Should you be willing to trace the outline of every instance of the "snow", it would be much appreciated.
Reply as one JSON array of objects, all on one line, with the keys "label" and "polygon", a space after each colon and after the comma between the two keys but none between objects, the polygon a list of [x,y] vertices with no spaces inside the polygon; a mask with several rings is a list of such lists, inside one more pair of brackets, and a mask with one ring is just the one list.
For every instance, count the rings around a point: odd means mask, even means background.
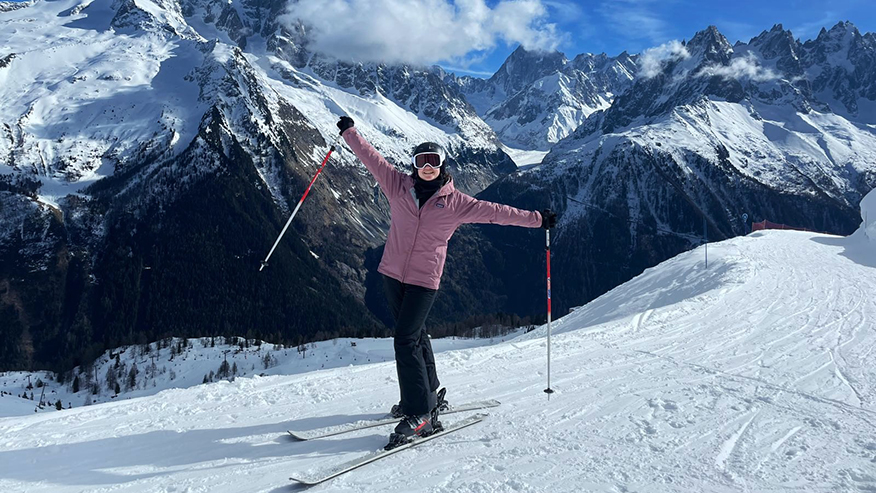
[{"label": "snow", "polygon": [[[0,163],[14,163],[14,169],[31,172],[43,184],[39,193],[42,202],[56,205],[61,197],[79,192],[96,181],[112,174],[116,165],[136,160],[145,143],[167,148],[171,154],[180,153],[194,136],[201,116],[206,109],[199,104],[197,83],[183,81],[183,77],[204,60],[194,39],[169,40],[149,34],[131,35],[113,31],[110,25],[114,11],[109,0],[95,0],[87,4],[74,0],[59,0],[55,2],[38,2],[28,8],[4,13],[0,20],[0,53],[16,55],[0,73],[0,120],[7,128],[6,138],[0,139]],[[155,3],[137,0],[140,8],[164,12]],[[11,173],[10,164],[0,164],[3,174]],[[174,13],[168,13],[165,20],[175,25]]]},{"label": "snow", "polygon": [[694,153],[713,162],[719,162],[717,149],[721,146],[728,151],[727,161],[741,173],[770,187],[793,193],[810,193],[813,182],[839,202],[848,202],[848,195],[857,195],[858,175],[876,171],[876,132],[871,128],[858,125],[836,114],[810,111],[807,115],[796,111],[791,107],[753,102],[734,103],[725,101],[704,100],[698,103],[676,107],[672,112],[648,122],[637,121],[610,134],[593,134],[580,139],[567,139],[556,145],[545,159],[547,165],[574,166],[583,161],[602,160],[611,155],[614,147],[631,141],[656,153],[668,153],[681,168],[692,172],[686,164],[689,153]]},{"label": "snow", "polygon": [[505,151],[519,168],[527,166],[536,165],[540,164],[549,151],[527,150],[512,148],[507,146],[503,146],[503,151]]},{"label": "snow", "polygon": [[531,150],[546,151],[554,144],[569,135],[590,115],[596,111],[606,109],[611,105],[611,101],[602,95],[595,95],[597,103],[583,103],[575,93],[575,82],[562,73],[557,72],[537,80],[514,97],[522,99],[517,110],[508,111],[501,106],[495,107],[484,115],[485,120],[500,135],[504,142]]},{"label": "snow", "polygon": [[[410,157],[410,149],[424,141],[436,142],[451,150],[465,146],[471,149],[494,149],[496,144],[484,138],[477,132],[467,134],[436,126],[421,118],[379,93],[369,96],[350,93],[327,82],[317,80],[307,69],[299,70],[276,57],[266,56],[254,61],[266,75],[267,82],[275,92],[293,103],[316,128],[323,132],[326,140],[332,142],[337,136],[335,123],[340,116],[347,115],[353,117],[357,127],[390,162],[399,163],[406,173]],[[366,172],[351,153],[343,151],[338,155],[344,165],[358,167]]]},{"label": "snow", "polygon": [[[503,402],[484,423],[360,469],[320,487],[320,491],[427,491],[431,492],[574,491],[722,492],[741,491],[872,491],[876,486],[876,370],[872,364],[876,342],[872,321],[876,315],[876,249],[852,249],[859,239],[792,231],[765,231],[709,245],[709,267],[705,270],[699,248],[666,261],[552,324],[552,388],[557,392],[548,399],[545,389],[545,327],[501,343],[438,352],[437,365],[451,403],[492,398]],[[389,430],[380,428],[313,442],[291,442],[284,434],[286,429],[307,430],[384,414],[398,398],[395,369],[388,340],[346,341],[319,344],[317,351],[343,358],[330,368],[301,367],[299,355],[269,370],[275,373],[164,391],[122,401],[0,419],[0,489],[8,491],[288,491],[289,476],[337,464],[384,445]],[[204,369],[217,366],[219,352],[206,365],[180,372],[201,381]],[[862,207],[873,212],[872,193]]]},{"label": "snow", "polygon": [[876,242],[876,190],[871,190],[862,200],[860,206],[861,216],[863,220],[859,229],[853,236],[857,237],[864,236],[868,240],[872,242]]},{"label": "snow", "polygon": [[[381,362],[393,361],[392,339],[338,339],[307,344],[302,353],[297,347],[281,348],[268,343],[240,348],[238,337],[226,346],[218,336],[212,342],[210,338],[184,340],[175,337],[160,349],[154,342],[145,354],[141,346],[129,346],[107,352],[94,362],[94,373],[100,383],[99,393],[93,394],[87,387],[87,370],[82,368],[74,370],[80,377],[81,387],[78,393],[72,393],[73,381],[58,385],[50,372],[0,372],[0,390],[10,394],[0,401],[0,416],[20,416],[33,413],[40,401],[42,387],[35,387],[40,380],[45,386],[45,404],[38,412],[55,412],[54,403],[60,399],[64,408],[77,408],[82,406],[154,395],[172,388],[188,388],[202,384],[205,376],[216,373],[223,361],[228,361],[229,367],[238,366],[237,378],[272,375],[291,375],[326,369]],[[513,333],[505,338],[495,339],[447,338],[433,341],[434,352],[483,346],[512,337]],[[111,368],[119,375],[120,393],[107,388],[107,373]],[[131,368],[136,365],[138,369],[135,387],[129,388],[125,381]],[[18,398],[22,393],[35,395],[33,401]],[[175,352],[170,347],[181,345],[183,351]],[[315,252],[309,251],[315,258],[319,258]],[[120,364],[116,366],[115,354]],[[267,355],[269,364],[264,364]]]}]

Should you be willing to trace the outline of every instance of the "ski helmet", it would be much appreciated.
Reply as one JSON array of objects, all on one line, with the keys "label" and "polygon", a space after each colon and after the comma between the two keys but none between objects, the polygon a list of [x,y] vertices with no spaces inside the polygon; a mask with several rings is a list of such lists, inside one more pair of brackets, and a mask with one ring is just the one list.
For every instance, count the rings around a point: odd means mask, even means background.
[{"label": "ski helmet", "polygon": [[412,158],[412,164],[415,169],[421,169],[428,164],[432,167],[443,168],[446,158],[446,153],[443,147],[439,144],[432,142],[425,142],[418,145],[414,150]]}]

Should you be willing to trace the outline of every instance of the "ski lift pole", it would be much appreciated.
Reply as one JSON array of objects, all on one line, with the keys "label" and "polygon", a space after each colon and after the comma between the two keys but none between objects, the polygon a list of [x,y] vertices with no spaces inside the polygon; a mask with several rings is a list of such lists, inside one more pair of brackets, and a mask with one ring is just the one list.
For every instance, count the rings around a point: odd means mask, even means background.
[{"label": "ski lift pole", "polygon": [[336,144],[340,137],[340,134],[332,143],[328,152],[323,160],[321,165],[312,179],[282,230],[265,259],[261,262],[260,273],[268,264],[268,260],[272,255],[301,206],[308,195],[311,188],[321,172],[327,164],[328,160],[332,153],[336,148]]},{"label": "ski lift pole", "polygon": [[546,229],[546,255],[547,277],[547,388],[543,391],[548,394],[548,399],[553,392],[550,384],[551,368],[550,364],[551,360],[551,285],[550,262],[550,229]]}]

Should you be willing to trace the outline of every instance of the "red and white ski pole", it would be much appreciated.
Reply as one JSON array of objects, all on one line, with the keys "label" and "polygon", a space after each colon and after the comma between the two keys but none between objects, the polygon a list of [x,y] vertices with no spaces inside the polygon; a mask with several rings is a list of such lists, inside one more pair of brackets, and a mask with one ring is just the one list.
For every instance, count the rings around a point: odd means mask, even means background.
[{"label": "red and white ski pole", "polygon": [[303,203],[308,195],[311,188],[321,172],[326,165],[331,154],[336,148],[335,146],[340,137],[339,135],[332,143],[328,152],[323,160],[321,165],[314,176],[295,208],[275,242],[273,246],[264,261],[261,262],[260,272],[268,265],[268,261]]},{"label": "red and white ski pole", "polygon": [[550,385],[551,367],[550,369],[551,346],[551,283],[550,260],[550,229],[546,229],[546,255],[547,277],[547,388],[543,391],[548,394],[548,398],[554,392]]}]

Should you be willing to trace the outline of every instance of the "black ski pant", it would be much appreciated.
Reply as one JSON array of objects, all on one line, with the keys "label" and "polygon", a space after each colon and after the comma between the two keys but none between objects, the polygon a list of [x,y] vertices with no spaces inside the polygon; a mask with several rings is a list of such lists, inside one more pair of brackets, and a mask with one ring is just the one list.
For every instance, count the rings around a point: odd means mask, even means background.
[{"label": "black ski pant", "polygon": [[395,321],[394,346],[400,392],[401,410],[407,415],[422,415],[430,412],[436,404],[434,394],[439,385],[431,343],[425,327],[425,321],[432,307],[437,290],[404,283],[384,275],[384,286],[391,311]]}]

